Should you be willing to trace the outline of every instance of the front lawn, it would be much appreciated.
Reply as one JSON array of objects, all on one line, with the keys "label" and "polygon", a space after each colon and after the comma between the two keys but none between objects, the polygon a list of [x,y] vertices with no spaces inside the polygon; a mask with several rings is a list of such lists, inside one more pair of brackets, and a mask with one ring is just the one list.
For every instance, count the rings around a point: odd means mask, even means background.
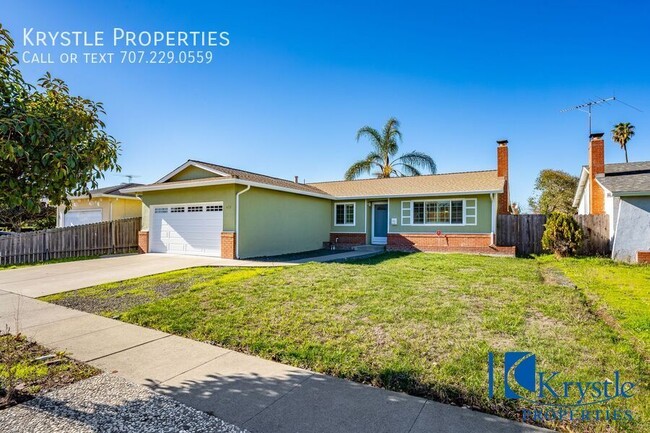
[{"label": "front lawn", "polygon": [[[646,414],[650,413],[649,372],[642,354],[592,310],[583,292],[565,284],[544,281],[538,260],[450,254],[392,254],[341,264],[311,264],[282,268],[197,268],[115,283],[43,298],[48,301],[120,319],[316,371],[451,403],[460,404],[516,419],[520,417],[520,409],[531,406],[521,400],[506,400],[503,395],[503,354],[507,351],[530,351],[537,355],[538,370],[561,372],[559,380],[605,380],[617,370],[626,381],[637,382],[633,399],[613,399],[605,408],[625,408],[633,411],[637,422],[581,422],[573,425],[552,423],[545,425],[572,431],[649,431]],[[496,399],[487,398],[487,353],[495,352]]]},{"label": "front lawn", "polygon": [[586,294],[589,299],[603,315],[604,319],[620,330],[621,334],[638,345],[650,361],[650,266],[644,266],[621,263],[602,258],[557,259],[552,256],[546,256],[538,259],[543,266],[549,266],[560,270],[574,282]]}]

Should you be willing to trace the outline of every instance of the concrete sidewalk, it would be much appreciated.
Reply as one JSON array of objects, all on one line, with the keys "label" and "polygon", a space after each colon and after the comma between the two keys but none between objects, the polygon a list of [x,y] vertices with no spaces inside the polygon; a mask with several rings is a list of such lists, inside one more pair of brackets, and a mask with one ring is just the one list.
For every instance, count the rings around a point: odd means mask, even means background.
[{"label": "concrete sidewalk", "polygon": [[0,327],[10,326],[14,333],[17,327],[22,334],[52,349],[66,351],[73,357],[156,390],[192,407],[209,413],[254,432],[279,433],[289,432],[448,433],[455,432],[508,433],[541,432],[546,430],[473,411],[367,386],[315,373],[153,330],[46,303],[0,290]]}]

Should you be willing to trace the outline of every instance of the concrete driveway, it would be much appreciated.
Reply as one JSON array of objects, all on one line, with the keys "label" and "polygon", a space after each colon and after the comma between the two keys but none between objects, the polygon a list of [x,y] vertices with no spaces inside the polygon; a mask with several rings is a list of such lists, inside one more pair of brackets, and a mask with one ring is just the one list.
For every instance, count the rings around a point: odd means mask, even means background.
[{"label": "concrete driveway", "polygon": [[14,293],[33,298],[113,282],[187,268],[201,266],[268,266],[289,265],[285,263],[263,262],[240,260],[232,260],[209,257],[162,254],[144,254],[103,257],[96,259],[30,266],[17,269],[0,270],[0,290]]}]

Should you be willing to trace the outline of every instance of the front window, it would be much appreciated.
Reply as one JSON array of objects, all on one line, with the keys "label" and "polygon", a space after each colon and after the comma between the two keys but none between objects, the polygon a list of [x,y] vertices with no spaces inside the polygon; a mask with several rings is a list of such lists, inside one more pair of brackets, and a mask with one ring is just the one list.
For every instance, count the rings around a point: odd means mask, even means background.
[{"label": "front window", "polygon": [[463,200],[436,200],[434,201],[414,201],[412,213],[413,217],[413,224],[431,225],[442,224],[463,224]]},{"label": "front window", "polygon": [[341,203],[335,205],[335,225],[355,225],[355,203]]}]

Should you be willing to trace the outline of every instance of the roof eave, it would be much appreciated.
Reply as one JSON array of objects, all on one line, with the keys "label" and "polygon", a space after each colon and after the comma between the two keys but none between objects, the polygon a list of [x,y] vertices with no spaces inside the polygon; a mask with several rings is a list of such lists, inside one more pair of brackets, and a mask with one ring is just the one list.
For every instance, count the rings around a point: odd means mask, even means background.
[{"label": "roof eave", "polygon": [[612,195],[616,197],[638,196],[650,196],[650,190],[642,190],[638,191],[622,191],[612,192]]},{"label": "roof eave", "polygon": [[578,187],[574,196],[573,203],[572,202],[573,207],[578,207],[586,186],[588,175],[588,170],[584,167],[582,167],[581,174],[579,182]]},{"label": "roof eave", "polygon": [[230,177],[228,178],[211,179],[205,180],[202,179],[196,180],[171,182],[167,183],[158,183],[125,189],[120,192],[139,194],[146,192],[188,188],[219,185],[234,184],[242,185],[286,192],[302,195],[311,196],[321,198],[332,199],[332,196],[326,194],[279,186],[250,181]]},{"label": "roof eave", "polygon": [[125,193],[137,194],[143,192],[165,190],[188,188],[204,186],[208,186],[235,183],[236,179],[231,177],[226,178],[220,178],[216,179],[212,178],[204,179],[198,179],[165,183],[156,183],[121,189],[120,192]]},{"label": "roof eave", "polygon": [[453,192],[436,192],[414,193],[389,194],[375,195],[344,196],[331,196],[336,200],[348,200],[371,199],[375,199],[396,198],[403,197],[407,198],[414,197],[451,196],[481,195],[483,195],[498,193],[503,193],[503,188],[490,190],[451,191]]},{"label": "roof eave", "polygon": [[68,196],[67,198],[70,200],[76,200],[87,199],[89,200],[97,198],[112,198],[121,199],[134,200],[138,200],[138,198],[134,196],[110,194],[99,193],[97,194],[88,195],[76,196]]}]

